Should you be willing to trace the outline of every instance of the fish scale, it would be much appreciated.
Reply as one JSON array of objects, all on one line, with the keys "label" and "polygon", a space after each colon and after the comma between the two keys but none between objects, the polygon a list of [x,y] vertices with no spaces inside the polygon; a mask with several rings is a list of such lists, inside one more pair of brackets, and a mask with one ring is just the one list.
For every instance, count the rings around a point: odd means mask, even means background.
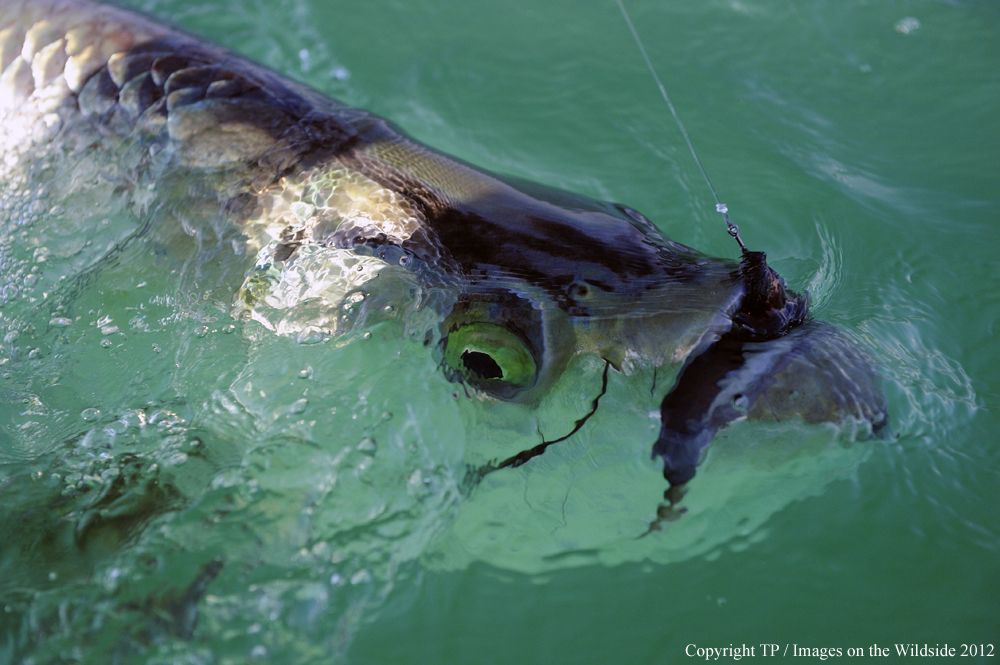
[{"label": "fish scale", "polygon": [[[203,197],[191,210],[217,208],[220,222],[235,227],[243,240],[233,247],[257,257],[234,301],[233,315],[254,320],[278,334],[341,334],[355,324],[340,309],[350,310],[399,269],[411,273],[422,287],[446,294],[434,300],[440,324],[432,337],[448,378],[490,398],[538,406],[574,356],[594,354],[619,373],[667,367],[678,372],[676,382],[661,404],[662,430],[651,452],[664,460],[664,475],[672,486],[686,484],[715,431],[735,420],[862,421],[871,431],[885,428],[885,401],[864,351],[832,326],[806,320],[808,298],[791,293],[759,252],[745,252],[741,263],[711,257],[664,238],[643,215],[625,206],[601,202],[488,173],[415,142],[386,120],[327,98],[225,50],[127,11],[84,0],[1,1],[0,176],[15,182],[53,144],[75,145],[81,160],[91,149],[87,136],[130,157],[118,188],[138,217],[157,206],[175,206],[174,191],[162,184],[183,173],[192,174]],[[546,449],[547,442],[516,457],[520,465]],[[185,222],[183,205],[176,216],[185,232],[199,232]]]}]

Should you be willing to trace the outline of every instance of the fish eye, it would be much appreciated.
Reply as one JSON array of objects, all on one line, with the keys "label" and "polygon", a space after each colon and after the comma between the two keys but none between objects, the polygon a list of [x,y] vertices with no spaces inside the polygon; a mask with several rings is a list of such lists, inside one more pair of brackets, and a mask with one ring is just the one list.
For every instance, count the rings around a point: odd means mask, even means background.
[{"label": "fish eye", "polygon": [[448,367],[468,382],[490,392],[495,392],[503,396],[509,396],[532,385],[536,379],[537,366],[533,356],[526,344],[518,335],[501,325],[483,322],[477,322],[461,325],[450,332],[446,340],[444,359]]},{"label": "fish eye", "polygon": [[593,294],[593,288],[586,280],[579,280],[571,283],[566,289],[566,293],[572,300],[579,301],[589,299]]}]

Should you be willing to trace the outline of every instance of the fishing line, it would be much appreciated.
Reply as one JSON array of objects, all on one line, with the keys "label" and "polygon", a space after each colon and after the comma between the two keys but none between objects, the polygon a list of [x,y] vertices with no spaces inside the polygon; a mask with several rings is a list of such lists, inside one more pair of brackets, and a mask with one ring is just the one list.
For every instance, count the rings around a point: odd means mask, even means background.
[{"label": "fishing line", "polygon": [[716,201],[716,211],[723,215],[726,223],[728,232],[738,243],[743,253],[748,251],[739,234],[739,227],[729,219],[727,204],[722,203],[708,175],[697,154],[686,129],[675,109],[667,93],[665,88],[652,63],[636,29],[622,1],[623,0],[615,0],[649,69],[661,93],[688,146],[692,155],[709,187]]}]

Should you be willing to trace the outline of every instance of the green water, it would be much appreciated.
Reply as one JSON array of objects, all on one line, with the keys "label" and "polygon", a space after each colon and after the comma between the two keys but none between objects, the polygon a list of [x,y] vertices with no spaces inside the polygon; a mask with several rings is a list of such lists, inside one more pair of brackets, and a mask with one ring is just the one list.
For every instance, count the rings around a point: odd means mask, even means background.
[{"label": "green water", "polygon": [[[496,474],[470,494],[462,488],[467,465],[534,436],[535,424],[561,430],[592,396],[566,392],[562,408],[525,418],[517,409],[455,398],[432,356],[406,335],[411,309],[341,343],[301,344],[227,317],[234,284],[212,282],[205,255],[125,253],[67,300],[76,323],[29,329],[36,305],[16,297],[5,304],[0,416],[0,514],[6,535],[0,571],[0,662],[160,662],[681,663],[686,648],[769,644],[848,649],[904,643],[1000,645],[1000,386],[997,344],[1000,196],[1000,9],[992,2],[632,2],[626,4],[710,174],[752,249],[762,249],[793,287],[812,291],[815,316],[843,327],[867,345],[885,377],[894,440],[850,443],[826,430],[738,428],[716,442],[688,497],[692,512],[663,531],[641,539],[664,485],[647,453],[659,426],[629,380],[613,377],[607,409],[566,445],[505,476]],[[711,254],[736,257],[736,248],[614,4],[276,1],[156,1],[133,3],[342,99],[391,119],[424,142],[482,167],[634,206],[673,238]],[[110,201],[74,201],[69,193],[62,205],[88,207],[100,245],[129,230],[130,219]],[[224,564],[197,602],[185,604],[184,591],[215,560]],[[584,386],[597,371],[583,362],[571,370]],[[52,266],[79,272],[54,244]],[[35,289],[59,279],[44,268]]]}]

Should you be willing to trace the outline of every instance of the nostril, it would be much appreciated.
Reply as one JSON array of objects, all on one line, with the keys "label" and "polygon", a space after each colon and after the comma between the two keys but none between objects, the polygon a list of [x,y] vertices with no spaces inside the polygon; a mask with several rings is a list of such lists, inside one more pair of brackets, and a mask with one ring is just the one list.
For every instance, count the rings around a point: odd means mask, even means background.
[{"label": "nostril", "polygon": [[485,353],[467,350],[460,356],[466,369],[483,379],[503,379],[503,372],[501,368],[492,357]]}]

